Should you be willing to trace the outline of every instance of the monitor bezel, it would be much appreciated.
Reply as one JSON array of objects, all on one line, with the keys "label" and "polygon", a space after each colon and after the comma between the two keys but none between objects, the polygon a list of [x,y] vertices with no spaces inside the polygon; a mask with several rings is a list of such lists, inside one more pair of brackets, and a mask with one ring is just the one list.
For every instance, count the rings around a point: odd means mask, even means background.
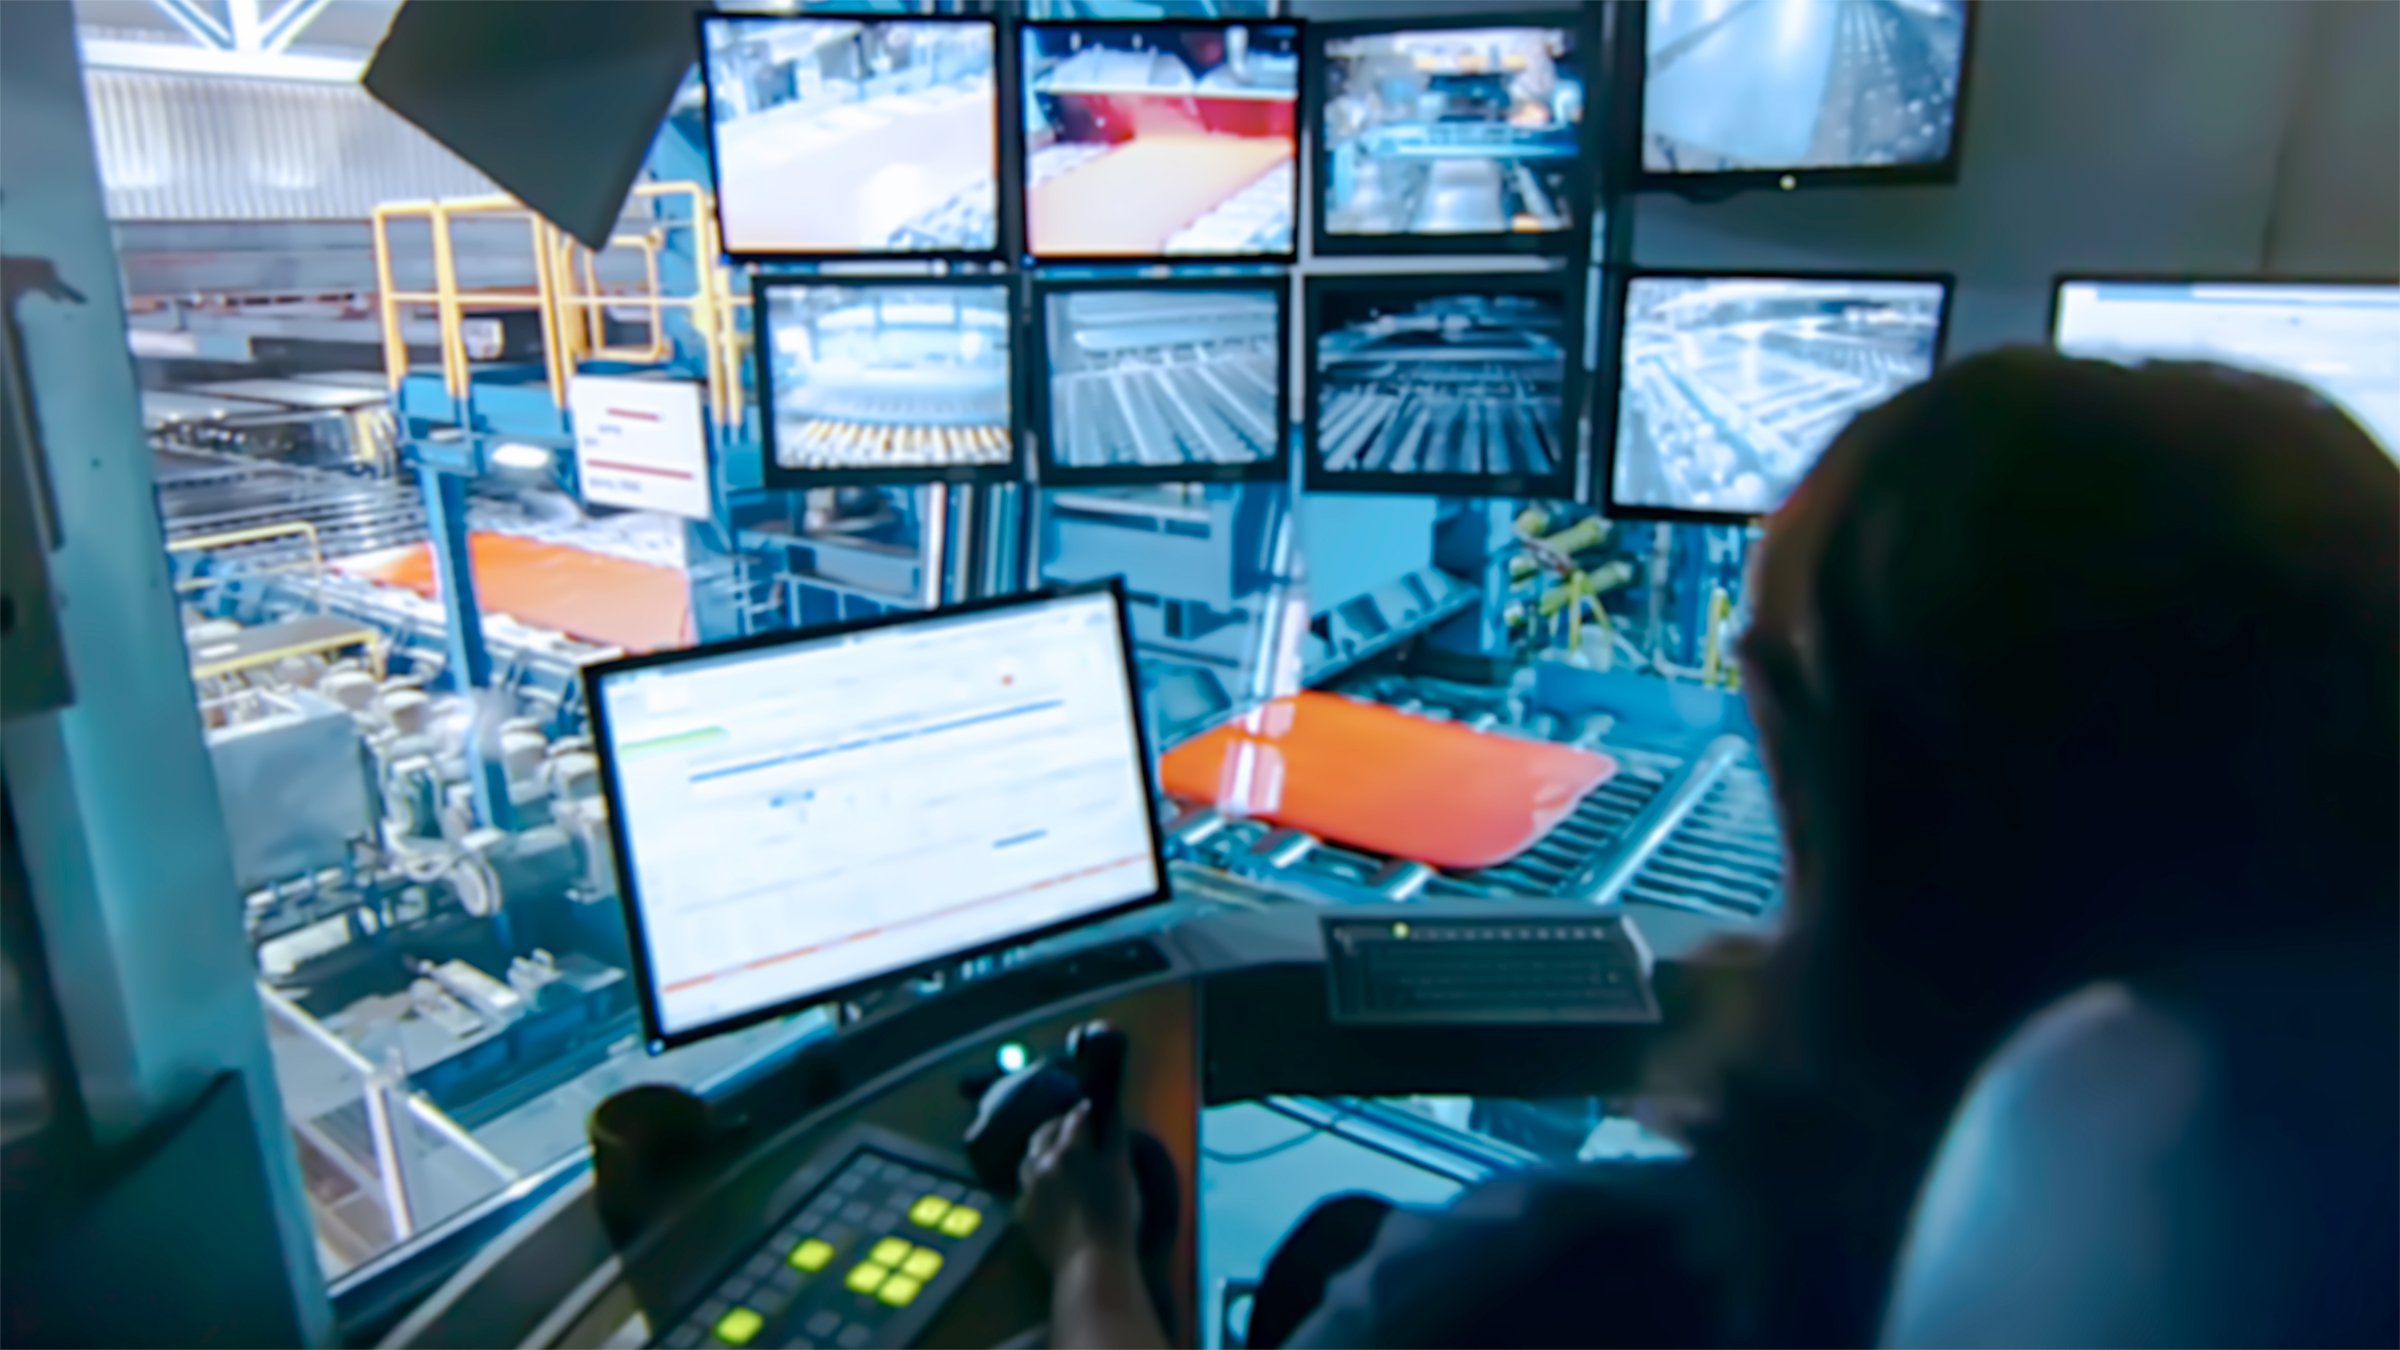
[{"label": "monitor bezel", "polygon": [[[1026,295],[1031,328],[1028,344],[1041,363],[1038,371],[1029,370],[1030,426],[1039,431],[1035,473],[1042,488],[1124,486],[1185,483],[1286,482],[1290,476],[1292,431],[1291,295],[1288,273],[1263,276],[1218,276],[1034,277]],[[1173,467],[1124,466],[1074,467],[1058,461],[1051,376],[1049,299],[1062,293],[1117,292],[1245,291],[1273,293],[1276,303],[1276,443],[1269,457],[1250,464]]]},{"label": "monitor bezel", "polygon": [[[772,490],[803,491],[816,488],[858,486],[973,485],[1022,482],[1027,474],[1024,440],[1026,397],[1021,285],[1018,274],[997,272],[941,276],[909,274],[776,274],[760,272],[751,276],[751,309],[753,376],[760,430],[762,488]],[[768,329],[768,300],[775,291],[814,288],[1000,289],[1004,294],[1010,368],[1007,382],[1010,405],[1007,426],[1009,453],[1006,459],[988,464],[886,468],[787,469],[778,465],[772,358]]]},{"label": "monitor bezel", "polygon": [[[1256,18],[1106,20],[1102,19],[1061,19],[1025,20],[1015,23],[1013,62],[1016,75],[1010,132],[1016,146],[1014,191],[1021,225],[1019,232],[1023,260],[1027,266],[1177,266],[1189,264],[1236,265],[1289,265],[1298,262],[1303,212],[1301,161],[1307,150],[1306,120],[1310,24],[1298,17],[1276,16]],[[1026,181],[1031,151],[1026,119],[1027,101],[1034,97],[1031,74],[1026,68],[1026,43],[1030,35],[1043,30],[1192,31],[1284,26],[1293,30],[1294,49],[1301,66],[1293,102],[1294,126],[1289,170],[1293,217],[1290,244],[1281,252],[1191,253],[1045,253],[1036,248],[1030,216],[1031,185]]]},{"label": "monitor bezel", "polygon": [[[787,14],[711,10],[696,13],[694,32],[703,105],[705,151],[710,169],[711,208],[720,252],[727,261],[743,265],[791,263],[1001,263],[1010,255],[1010,222],[1021,213],[1021,205],[1012,199],[1006,118],[1014,102],[1004,26],[995,15],[799,12]],[[724,174],[709,66],[708,26],[716,23],[767,25],[793,22],[836,22],[982,25],[990,30],[993,43],[993,115],[994,242],[990,248],[939,250],[775,250],[737,249],[727,232],[722,213]]]},{"label": "monitor bezel", "polygon": [[[1605,117],[1597,114],[1591,94],[1603,81],[1592,67],[1603,55],[1603,43],[1593,18],[1600,5],[1561,10],[1500,9],[1417,18],[1329,21],[1310,25],[1303,65],[1304,92],[1303,125],[1307,131],[1311,175],[1309,211],[1311,255],[1332,257],[1489,256],[1585,256],[1595,213],[1595,172]],[[1586,93],[1585,112],[1575,131],[1580,154],[1567,166],[1564,190],[1577,211],[1567,230],[1545,233],[1488,232],[1433,235],[1402,233],[1376,235],[1332,232],[1327,225],[1327,191],[1330,148],[1322,128],[1332,63],[1327,44],[1348,38],[1433,31],[1518,28],[1562,30],[1571,34]]]},{"label": "monitor bezel", "polygon": [[1624,317],[1632,283],[1646,279],[1689,280],[1785,280],[1809,282],[1936,284],[1942,289],[1928,381],[1939,373],[1946,358],[1950,324],[1956,296],[1956,277],[1953,273],[1934,271],[1858,271],[1811,269],[1737,269],[1633,268],[1618,270],[1610,281],[1618,320],[1609,349],[1603,354],[1606,424],[1599,425],[1602,404],[1595,399],[1593,435],[1598,445],[1592,498],[1605,518],[1614,520],[1746,526],[1762,522],[1781,506],[1758,514],[1620,503],[1616,495],[1615,472],[1621,441],[1621,405],[1624,394],[1623,347],[1630,328]]},{"label": "monitor bezel", "polygon": [[[1570,266],[1561,269],[1455,273],[1349,273],[1303,277],[1304,328],[1302,346],[1305,381],[1299,395],[1303,486],[1311,494],[1441,496],[1496,499],[1532,498],[1567,499],[1574,497],[1582,454],[1578,427],[1586,385],[1582,350],[1587,322],[1585,268]],[[1468,293],[1541,295],[1556,298],[1563,313],[1560,464],[1548,475],[1432,474],[1327,471],[1321,464],[1318,393],[1321,380],[1319,344],[1325,331],[1325,298],[1344,293],[1430,297]]]},{"label": "monitor bezel", "polygon": [[[647,1047],[652,1055],[781,1018],[824,1004],[848,1001],[865,991],[1110,920],[1170,900],[1171,887],[1157,810],[1157,775],[1141,701],[1139,673],[1121,577],[967,602],[929,611],[906,611],[826,625],[746,637],[671,651],[628,656],[583,667],[582,684],[607,811],[610,851],[616,872],[618,900],[627,925],[631,961]],[[678,1031],[665,1029],[648,952],[649,931],[643,916],[603,694],[603,682],[623,674],[785,646],[794,646],[912,624],[1037,606],[1100,593],[1109,597],[1115,614],[1144,801],[1143,815],[1156,884],[1148,893],[1057,922],[955,950]]]},{"label": "monitor bezel", "polygon": [[1957,182],[1969,119],[1978,34],[1981,27],[1981,0],[1964,0],[1958,91],[1954,103],[1950,139],[1942,159],[1912,164],[1737,169],[1722,171],[1651,170],[1646,162],[1648,68],[1646,3],[1626,7],[1631,19],[1628,65],[1632,71],[1634,116],[1627,132],[1630,143],[1626,162],[1631,190],[1639,192],[1666,192],[1708,196],[1755,188],[1798,190],[1823,187],[1945,185]]},{"label": "monitor bezel", "polygon": [[2071,284],[2104,284],[2170,286],[2255,286],[2259,287],[2400,288],[2400,273],[2382,276],[2363,274],[2322,275],[2288,274],[2242,275],[2219,273],[2192,274],[2131,271],[2068,271],[2053,275],[2045,327],[2045,343],[2059,354],[2073,356],[2060,347],[2058,330],[2065,288]]}]

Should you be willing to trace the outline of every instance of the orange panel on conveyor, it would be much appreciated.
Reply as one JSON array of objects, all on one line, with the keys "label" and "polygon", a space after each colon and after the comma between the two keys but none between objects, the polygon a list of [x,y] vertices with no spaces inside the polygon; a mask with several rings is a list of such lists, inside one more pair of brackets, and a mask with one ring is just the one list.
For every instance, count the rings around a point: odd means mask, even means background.
[{"label": "orange panel on conveyor", "polygon": [[[688,582],[683,572],[513,535],[474,533],[469,540],[479,606],[486,613],[505,614],[529,625],[559,630],[582,640],[641,653],[684,645],[690,641]],[[349,558],[342,569],[430,597],[438,596],[439,588],[429,545]]]},{"label": "orange panel on conveyor", "polygon": [[1305,692],[1268,706],[1177,747],[1162,760],[1163,786],[1176,796],[1303,831],[1339,844],[1447,868],[1473,869],[1501,864],[1534,844],[1618,769],[1610,756],[1570,747],[1493,734],[1331,694]]},{"label": "orange panel on conveyor", "polygon": [[1030,188],[1028,196],[1029,238],[1039,251],[1048,255],[1155,254],[1173,236],[1262,177],[1292,155],[1289,141],[1266,137],[1158,134],[1141,136]]}]

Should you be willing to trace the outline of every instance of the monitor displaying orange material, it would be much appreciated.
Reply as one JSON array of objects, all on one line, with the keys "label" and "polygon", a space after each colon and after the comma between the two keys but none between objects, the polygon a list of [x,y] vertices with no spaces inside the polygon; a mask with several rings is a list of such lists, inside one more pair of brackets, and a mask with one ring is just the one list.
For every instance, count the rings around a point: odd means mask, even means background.
[{"label": "monitor displaying orange material", "polygon": [[1606,754],[1483,731],[1333,694],[1305,692],[1271,703],[1175,748],[1162,758],[1162,785],[1170,795],[1309,833],[1337,844],[1454,870],[1498,866],[1535,844],[1617,771],[1617,762]]}]

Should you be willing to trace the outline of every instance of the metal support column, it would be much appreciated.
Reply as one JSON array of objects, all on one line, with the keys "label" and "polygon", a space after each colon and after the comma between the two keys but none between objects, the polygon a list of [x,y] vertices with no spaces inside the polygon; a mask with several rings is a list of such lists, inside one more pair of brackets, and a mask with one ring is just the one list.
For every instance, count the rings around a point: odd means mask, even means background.
[{"label": "metal support column", "polygon": [[466,743],[477,822],[500,829],[513,829],[513,811],[497,744],[499,724],[506,719],[491,688],[491,662],[484,638],[471,558],[466,480],[459,475],[420,465],[418,471],[428,518],[429,542],[445,617],[449,677],[452,689],[474,705],[474,723]]}]

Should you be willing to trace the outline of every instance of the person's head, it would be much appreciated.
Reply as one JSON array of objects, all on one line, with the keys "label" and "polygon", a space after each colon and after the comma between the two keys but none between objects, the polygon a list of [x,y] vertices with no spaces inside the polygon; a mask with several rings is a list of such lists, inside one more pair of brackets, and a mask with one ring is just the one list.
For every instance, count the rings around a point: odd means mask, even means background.
[{"label": "person's head", "polygon": [[2160,363],[2128,368],[2024,350],[1969,358],[1853,421],[1767,528],[1741,661],[1791,850],[1790,915],[1774,1016],[1814,1078],[1855,1078],[1844,1090],[1947,1097],[2010,1024],[2084,982],[2139,972],[2191,947],[2357,920],[2390,923],[2400,892],[2400,468],[2345,415],[2292,383],[2203,364]]}]

